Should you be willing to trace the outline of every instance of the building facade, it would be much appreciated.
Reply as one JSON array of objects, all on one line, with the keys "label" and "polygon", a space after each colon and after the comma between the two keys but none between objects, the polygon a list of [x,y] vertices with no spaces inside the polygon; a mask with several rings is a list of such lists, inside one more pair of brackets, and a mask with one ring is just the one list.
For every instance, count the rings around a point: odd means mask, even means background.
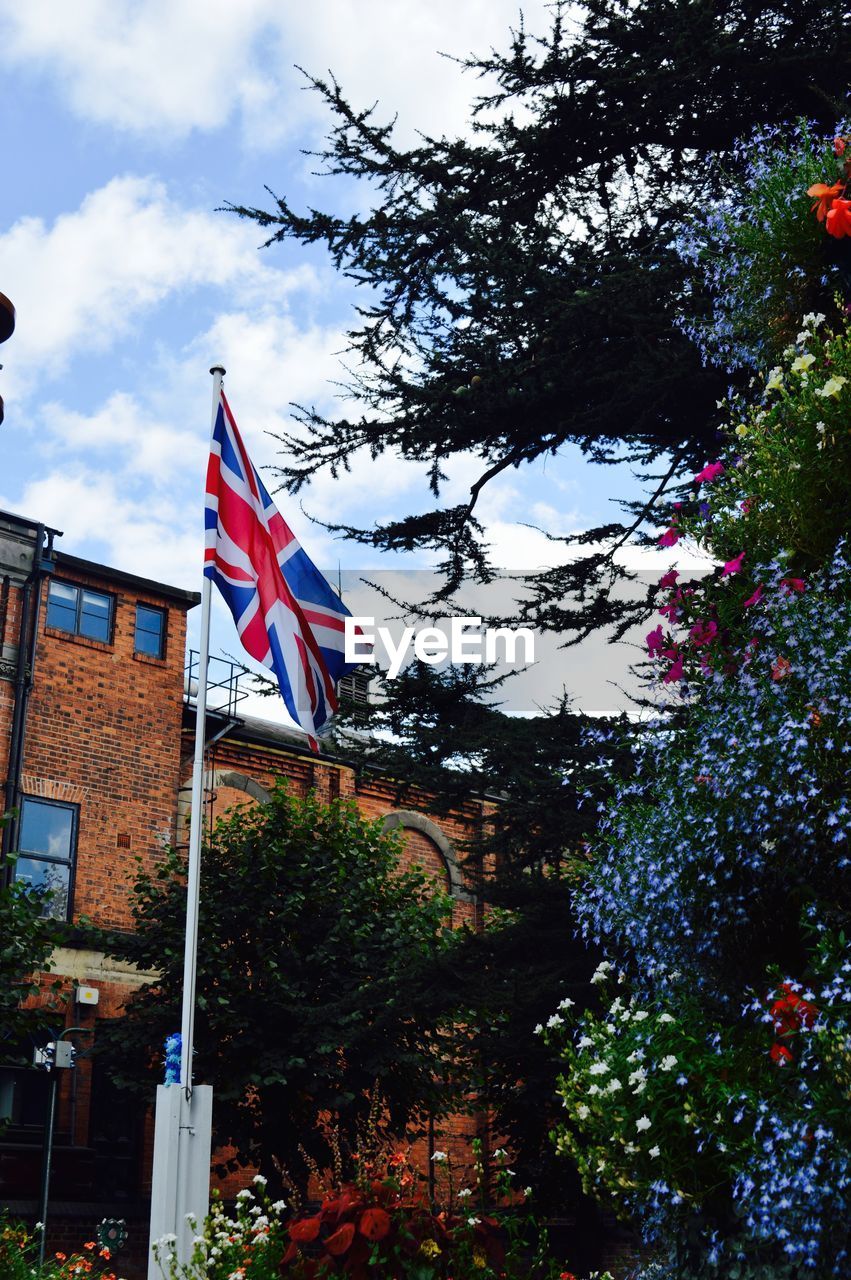
[{"label": "building facade", "polygon": [[[185,656],[187,615],[200,596],[65,554],[58,547],[59,531],[9,513],[0,513],[0,749],[5,766],[2,874],[52,889],[49,912],[73,927],[54,951],[50,974],[40,975],[41,1000],[52,1008],[56,1034],[73,1026],[82,1051],[74,1071],[61,1072],[51,1187],[51,1247],[78,1246],[104,1217],[124,1218],[130,1234],[124,1275],[133,1276],[132,1257],[146,1247],[151,1137],[150,1116],[121,1095],[85,1047],[96,1038],[99,1019],[114,1018],[139,984],[151,978],[89,947],[72,925],[83,920],[114,930],[132,929],[131,888],[139,864],[152,869],[164,844],[186,841],[195,718]],[[399,806],[393,780],[358,772],[341,758],[312,755],[298,734],[241,714],[234,701],[208,717],[205,792],[210,819],[237,803],[263,803],[275,778],[285,777],[297,795],[314,789],[321,799],[351,798],[365,814],[403,832],[405,859],[424,868],[454,896],[454,923],[476,926],[482,909],[460,866],[456,850],[484,818],[483,803],[473,799],[449,818],[429,816],[426,795]],[[37,1217],[47,1092],[46,1073],[24,1064],[0,1068],[0,1206],[32,1219]],[[469,1137],[483,1121],[463,1118],[441,1135],[441,1144],[466,1155]],[[17,1046],[24,1059],[31,1047]]]}]

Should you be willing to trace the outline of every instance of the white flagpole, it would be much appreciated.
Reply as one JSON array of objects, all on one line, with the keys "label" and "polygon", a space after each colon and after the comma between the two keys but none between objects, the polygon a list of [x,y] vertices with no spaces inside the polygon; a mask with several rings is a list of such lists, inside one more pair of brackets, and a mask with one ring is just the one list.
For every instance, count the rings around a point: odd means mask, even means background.
[{"label": "white flagpole", "polygon": [[[192,1071],[196,984],[201,850],[203,830],[203,786],[212,580],[204,574],[202,582],[198,685],[196,704],[195,744],[191,799],[184,964],[180,1085],[189,1100],[192,1092]],[[211,429],[211,441],[217,415],[225,369],[219,364],[209,369],[214,379],[213,386]]]},{"label": "white flagpole", "polygon": [[[204,758],[212,581],[205,574],[203,580],[195,743],[190,820],[181,1034],[180,1087],[159,1086],[157,1090],[153,1159],[148,1280],[163,1280],[172,1274],[171,1260],[182,1266],[191,1261],[194,1234],[201,1231],[208,1210],[211,1150],[212,1094],[211,1086],[192,1086],[192,1073],[203,818]],[[217,364],[209,370],[214,377],[211,431],[211,444],[225,370]]]}]

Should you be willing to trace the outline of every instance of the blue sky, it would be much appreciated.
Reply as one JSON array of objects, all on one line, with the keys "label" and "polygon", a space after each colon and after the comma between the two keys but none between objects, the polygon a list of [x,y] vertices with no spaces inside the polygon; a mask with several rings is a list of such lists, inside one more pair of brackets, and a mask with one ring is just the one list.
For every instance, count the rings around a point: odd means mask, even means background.
[{"label": "blue sky", "polygon": [[[185,587],[198,587],[202,536],[202,487],[209,431],[211,362],[224,362],[229,400],[260,472],[275,460],[278,445],[268,434],[286,425],[291,401],[310,402],[333,414],[340,353],[354,295],[319,251],[290,246],[262,251],[260,229],[214,210],[225,201],[262,205],[266,183],[295,205],[350,209],[366,195],[348,183],[314,177],[301,148],[318,146],[330,121],[316,95],[305,92],[294,63],[322,76],[331,68],[353,102],[364,105],[378,99],[386,115],[399,112],[399,135],[463,131],[477,81],[440,56],[504,46],[519,13],[513,0],[320,0],[307,6],[264,0],[85,0],[62,6],[48,0],[0,0],[0,65],[3,75],[3,181],[0,190],[0,288],[18,308],[18,331],[0,351],[0,389],[5,399],[0,505],[59,527],[67,551]],[[551,562],[557,551],[539,535],[514,523],[518,516],[558,533],[589,526],[617,513],[608,497],[623,486],[610,469],[591,468],[572,449],[556,460],[499,478],[481,503],[496,562],[514,570]],[[365,458],[338,482],[321,476],[301,499],[313,516],[363,524],[425,507],[430,500],[422,469],[388,456],[377,466]],[[330,538],[282,494],[280,508],[320,567],[352,569],[391,567],[379,554]],[[449,499],[459,501],[478,472],[476,459],[460,459],[451,467]],[[528,29],[545,30],[546,6],[537,0],[523,6]],[[217,611],[213,645],[232,651],[235,643]],[[410,567],[428,567],[428,557],[413,556]]]}]

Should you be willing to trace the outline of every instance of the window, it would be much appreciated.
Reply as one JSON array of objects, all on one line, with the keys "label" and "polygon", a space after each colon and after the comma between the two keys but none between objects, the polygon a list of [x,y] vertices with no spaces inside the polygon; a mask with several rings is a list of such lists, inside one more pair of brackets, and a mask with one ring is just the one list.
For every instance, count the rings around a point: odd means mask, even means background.
[{"label": "window", "polygon": [[113,600],[111,596],[58,580],[51,580],[49,589],[47,611],[47,625],[72,634],[76,634],[107,643],[111,640]]},{"label": "window", "polygon": [[136,608],[136,617],[134,649],[136,653],[159,658],[164,657],[165,621],[166,616],[163,610],[149,606],[138,604]]},{"label": "window", "polygon": [[50,894],[44,905],[42,914],[50,918],[67,919],[70,911],[77,824],[77,806],[25,797],[22,802],[18,860],[15,864],[15,879],[26,883],[36,889]]}]

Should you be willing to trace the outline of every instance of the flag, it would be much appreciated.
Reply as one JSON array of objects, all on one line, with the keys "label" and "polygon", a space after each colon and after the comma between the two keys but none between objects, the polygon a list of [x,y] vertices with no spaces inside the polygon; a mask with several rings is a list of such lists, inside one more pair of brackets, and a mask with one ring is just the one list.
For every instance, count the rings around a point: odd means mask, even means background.
[{"label": "flag", "polygon": [[224,394],[220,396],[213,433],[206,485],[205,519],[206,535],[204,574],[217,584],[235,620],[243,646],[249,655],[273,671],[289,715],[306,733],[314,750],[319,750],[314,736],[337,709],[335,686],[341,676],[358,664],[345,664],[344,631],[348,610],[309,558],[277,510],[249,458]]}]

